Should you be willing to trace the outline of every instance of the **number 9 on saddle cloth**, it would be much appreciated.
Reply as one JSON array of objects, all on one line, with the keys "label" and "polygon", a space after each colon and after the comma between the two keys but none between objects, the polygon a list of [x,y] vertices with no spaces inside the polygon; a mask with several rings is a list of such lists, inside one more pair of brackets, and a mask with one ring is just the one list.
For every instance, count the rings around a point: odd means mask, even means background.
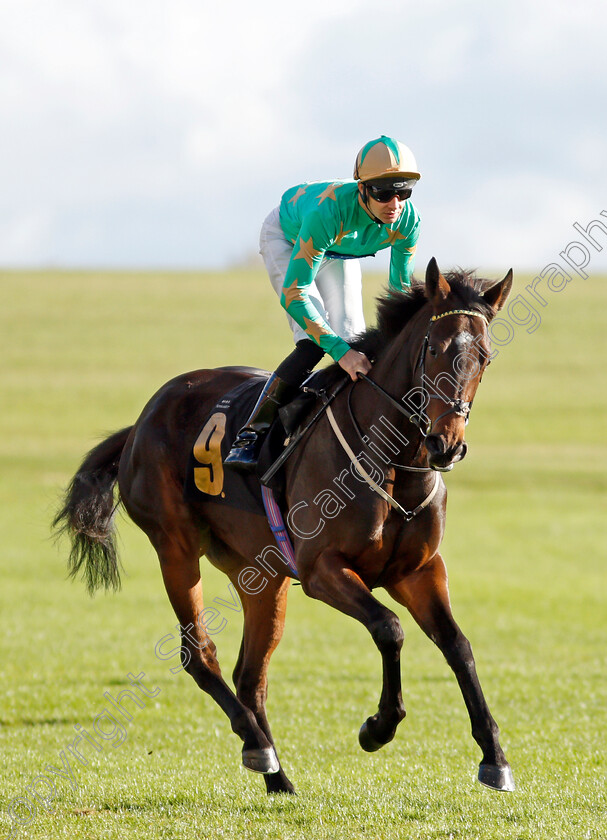
[{"label": "number 9 on saddle cloth", "polygon": [[[206,501],[222,504],[252,513],[265,514],[259,478],[282,453],[285,441],[315,402],[315,395],[301,394],[290,404],[281,409],[278,417],[264,441],[258,464],[257,474],[244,474],[223,468],[223,460],[230,450],[233,441],[252,411],[267,378],[261,375],[250,378],[223,396],[214,407],[200,431],[190,456],[184,489],[186,497],[200,500],[202,494]],[[281,504],[284,493],[284,473],[281,469],[273,477],[270,485],[277,503]]]}]

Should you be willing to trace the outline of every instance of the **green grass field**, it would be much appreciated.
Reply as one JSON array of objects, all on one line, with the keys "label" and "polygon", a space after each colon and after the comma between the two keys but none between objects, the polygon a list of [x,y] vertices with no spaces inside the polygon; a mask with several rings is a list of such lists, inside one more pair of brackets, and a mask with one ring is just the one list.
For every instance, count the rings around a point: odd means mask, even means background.
[{"label": "green grass field", "polygon": [[[240,767],[240,744],[219,708],[184,674],[170,674],[177,660],[160,661],[154,645],[177,624],[161,583],[157,561],[144,536],[124,518],[118,523],[125,573],[122,593],[88,598],[81,584],[65,580],[66,545],[54,546],[48,528],[62,490],[86,452],[103,434],[132,423],[151,394],[169,377],[192,368],[241,363],[272,368],[290,348],[290,333],[262,271],[223,273],[1,272],[0,520],[1,534],[0,736],[2,748],[0,833],[25,838],[358,838],[576,840],[606,838],[607,641],[605,503],[607,452],[605,444],[607,283],[601,278],[573,281],[542,310],[542,326],[530,335],[521,326],[489,370],[477,396],[468,435],[469,457],[446,478],[451,496],[445,548],[455,615],[473,644],[479,673],[519,787],[514,794],[497,794],[474,782],[480,756],[456,682],[439,652],[398,605],[406,635],[402,675],[408,716],[393,742],[376,754],[363,754],[357,743],[358,727],[376,708],[380,690],[380,657],[363,627],[292,589],[285,636],[271,663],[269,713],[279,752],[299,796],[267,798],[262,780]],[[123,744],[104,742],[102,753],[84,747],[86,766],[71,759],[73,778],[56,774],[79,725],[89,730],[112,696],[128,687],[127,673],[146,673],[146,684],[160,691],[134,714]],[[240,614],[226,611],[227,626],[216,639],[225,674],[231,674],[240,639]],[[226,579],[203,561],[206,602],[227,595]],[[368,320],[381,282],[371,276],[366,284]],[[42,774],[55,780],[54,802]]]}]

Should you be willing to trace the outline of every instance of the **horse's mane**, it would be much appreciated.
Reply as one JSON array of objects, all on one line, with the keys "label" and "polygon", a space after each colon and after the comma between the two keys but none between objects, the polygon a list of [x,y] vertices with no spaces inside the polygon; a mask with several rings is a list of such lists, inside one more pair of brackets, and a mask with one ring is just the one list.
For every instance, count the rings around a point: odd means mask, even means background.
[{"label": "horse's mane", "polygon": [[[410,288],[402,292],[386,290],[377,299],[377,325],[368,329],[350,342],[351,347],[366,354],[368,358],[375,360],[379,359],[387,347],[419,310],[428,302],[424,281],[413,278]],[[473,270],[454,270],[443,275],[451,287],[451,295],[457,308],[475,310],[489,318],[494,314],[491,308],[485,301],[482,295],[494,282],[477,278]],[[330,387],[346,374],[336,362],[319,372],[322,387]]]}]

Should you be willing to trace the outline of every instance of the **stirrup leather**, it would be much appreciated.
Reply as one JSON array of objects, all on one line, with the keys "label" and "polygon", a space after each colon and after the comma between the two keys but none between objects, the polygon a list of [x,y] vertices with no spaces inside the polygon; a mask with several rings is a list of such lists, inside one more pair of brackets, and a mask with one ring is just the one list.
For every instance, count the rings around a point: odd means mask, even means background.
[{"label": "stirrup leather", "polygon": [[256,466],[263,442],[280,408],[293,394],[294,388],[283,381],[276,374],[272,374],[266,383],[245,425],[239,432],[229,452],[224,461],[223,465],[236,471],[253,472]]}]

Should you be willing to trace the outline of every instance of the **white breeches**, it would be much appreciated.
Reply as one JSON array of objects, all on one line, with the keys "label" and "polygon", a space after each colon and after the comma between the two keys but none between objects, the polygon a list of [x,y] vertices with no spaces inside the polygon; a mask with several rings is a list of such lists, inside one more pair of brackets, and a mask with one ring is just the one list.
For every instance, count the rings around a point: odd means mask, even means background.
[{"label": "white breeches", "polygon": [[[362,302],[362,275],[359,259],[323,259],[314,281],[308,288],[308,294],[312,304],[337,335],[347,341],[365,330],[365,326]],[[263,222],[260,235],[260,251],[267,269],[271,283],[277,295],[281,296],[285,278],[294,247],[285,237],[279,222],[279,208],[274,208]],[[287,316],[295,341],[310,338],[292,318]]]}]

